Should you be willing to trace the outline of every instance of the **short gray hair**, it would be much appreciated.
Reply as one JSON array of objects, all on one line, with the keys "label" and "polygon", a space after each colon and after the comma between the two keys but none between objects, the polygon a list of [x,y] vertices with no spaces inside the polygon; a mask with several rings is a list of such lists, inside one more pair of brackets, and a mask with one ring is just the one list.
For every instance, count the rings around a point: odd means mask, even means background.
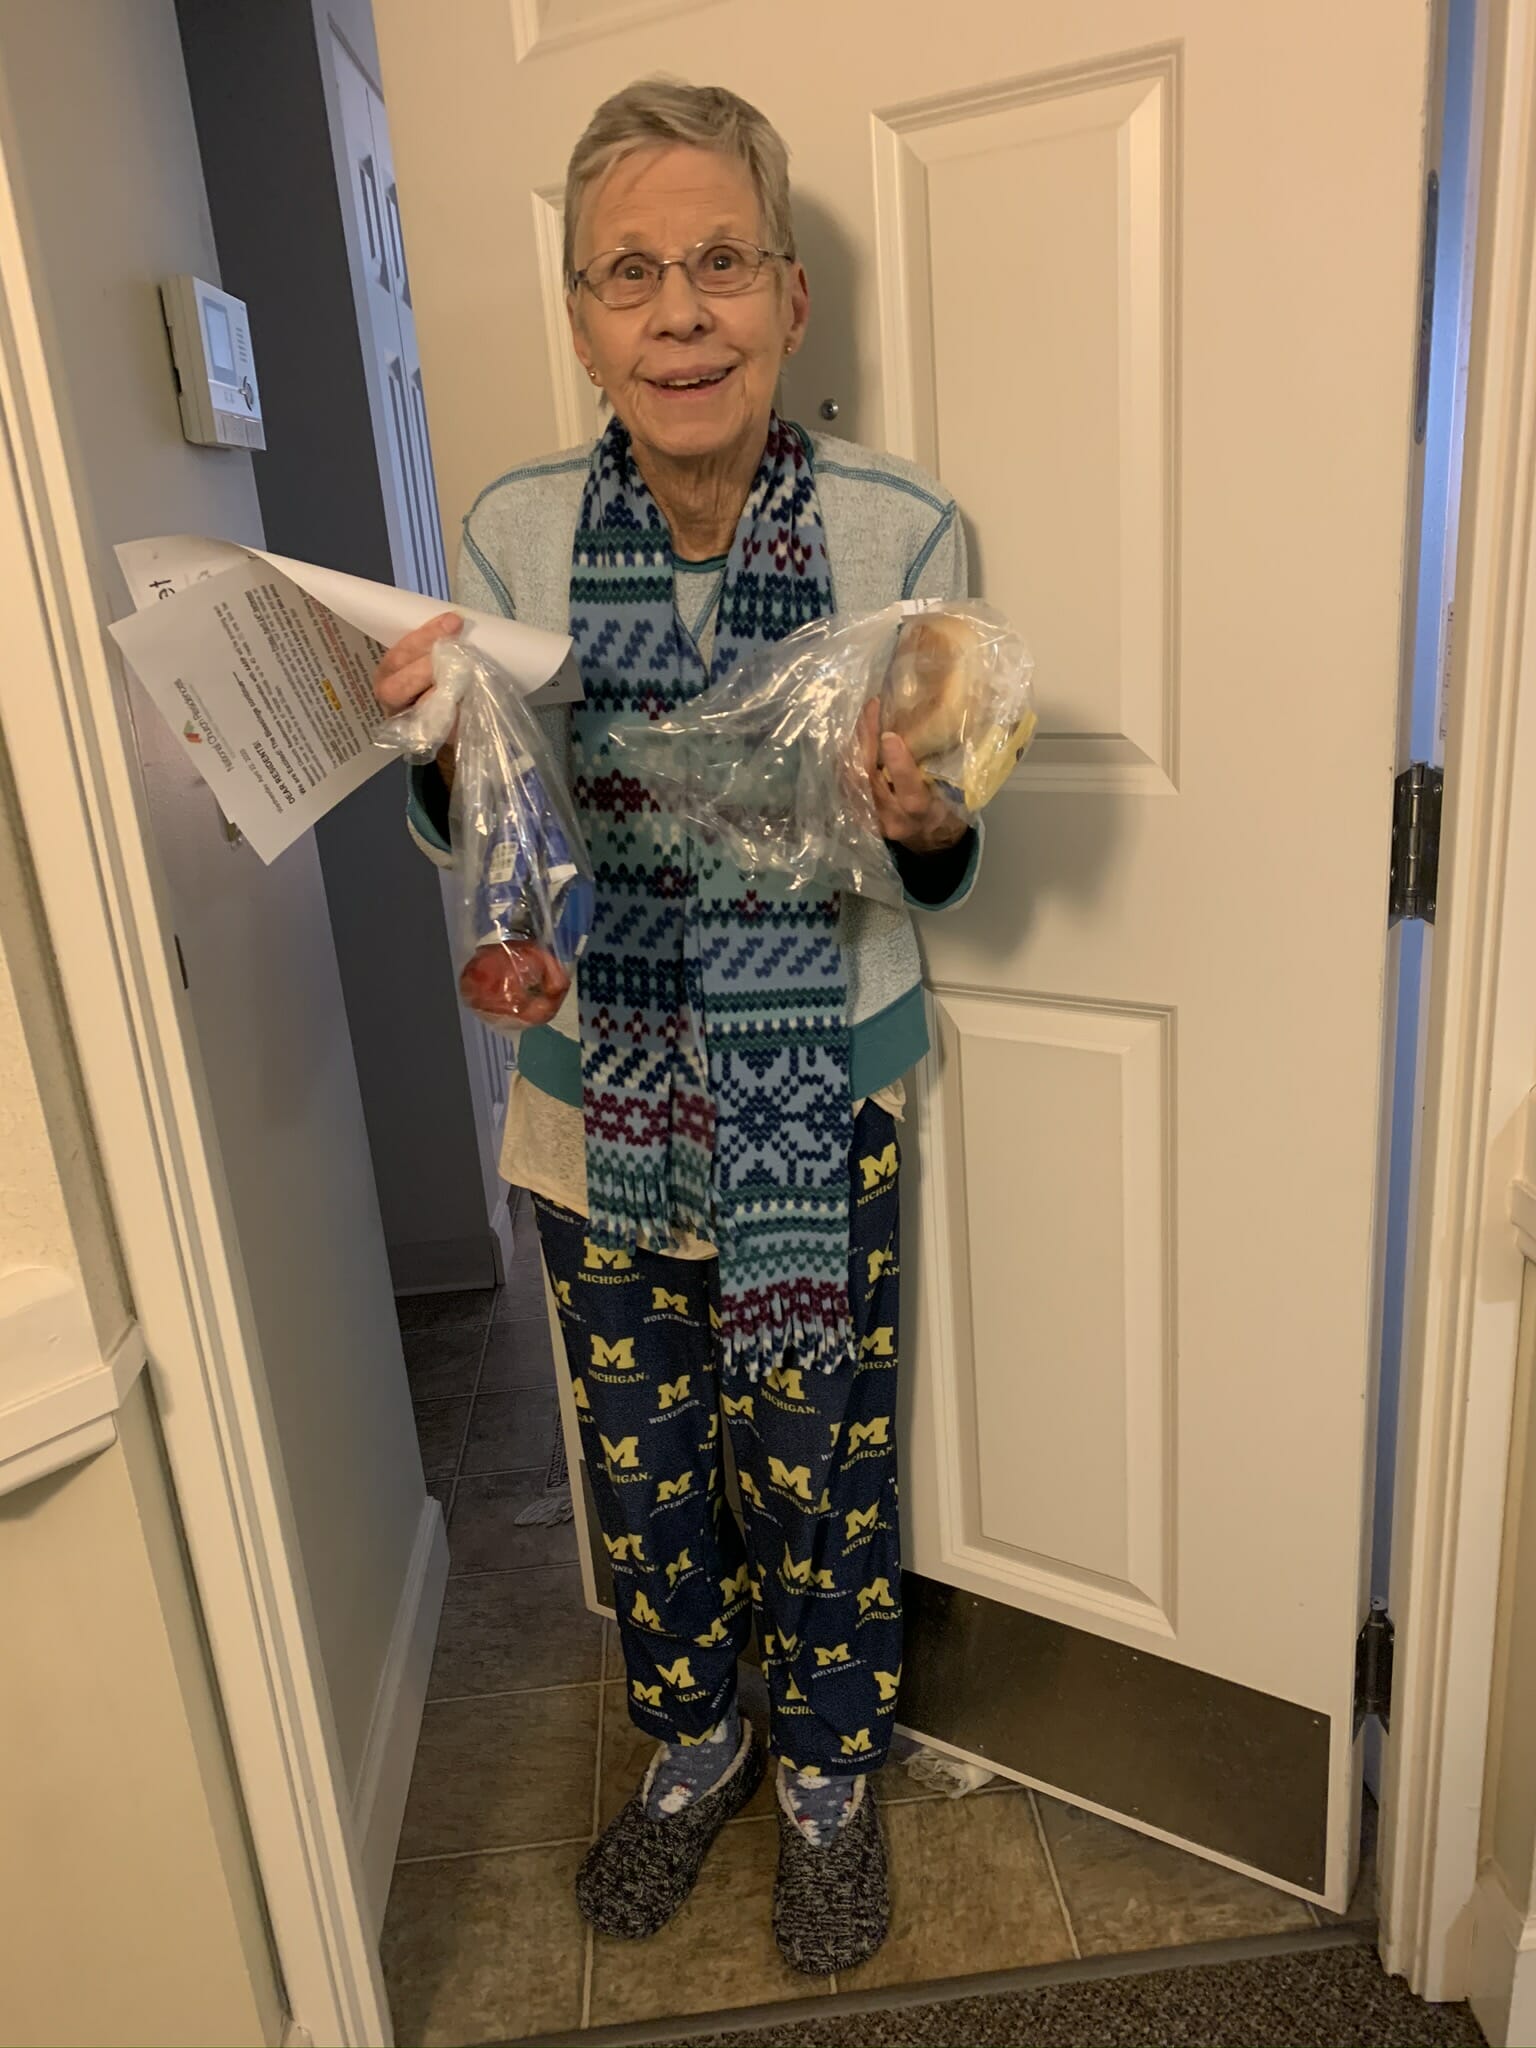
[{"label": "short gray hair", "polygon": [[761,111],[724,87],[696,87],[679,80],[657,77],[633,82],[599,106],[571,155],[566,178],[564,220],[564,265],[567,281],[573,277],[577,219],[586,194],[620,159],[641,149],[681,144],[712,150],[744,164],[757,194],[767,244],[778,253],[795,254],[786,144]]}]

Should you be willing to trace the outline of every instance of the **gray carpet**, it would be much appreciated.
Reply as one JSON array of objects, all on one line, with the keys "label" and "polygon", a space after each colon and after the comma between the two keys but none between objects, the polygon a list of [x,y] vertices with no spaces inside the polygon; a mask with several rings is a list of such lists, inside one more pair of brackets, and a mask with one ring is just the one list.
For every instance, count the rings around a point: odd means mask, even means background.
[{"label": "gray carpet", "polygon": [[1025,1989],[687,2038],[682,2048],[1442,2048],[1482,2048],[1483,2037],[1467,2006],[1428,2006],[1382,1972],[1373,1949],[1350,1946]]}]

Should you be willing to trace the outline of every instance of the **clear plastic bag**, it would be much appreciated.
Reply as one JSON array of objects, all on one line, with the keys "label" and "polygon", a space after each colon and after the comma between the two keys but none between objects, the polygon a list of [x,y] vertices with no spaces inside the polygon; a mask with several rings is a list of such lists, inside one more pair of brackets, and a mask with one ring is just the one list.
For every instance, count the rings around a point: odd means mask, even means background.
[{"label": "clear plastic bag", "polygon": [[455,766],[449,816],[455,887],[451,929],[460,998],[487,1025],[506,1034],[551,1020],[566,995],[591,926],[594,896],[591,864],[578,820],[533,717],[510,680],[482,654],[456,639],[442,638],[433,645],[434,688],[378,729],[376,744],[420,762],[433,760],[453,736]]},{"label": "clear plastic bag", "polygon": [[824,617],[748,657],[729,675],[665,719],[616,723],[610,739],[667,808],[687,818],[706,838],[722,844],[746,875],[782,874],[790,891],[814,882],[891,902],[902,902],[902,886],[883,836],[858,742],[859,719],[871,698],[880,700],[880,731],[901,736],[926,776],[957,811],[971,819],[996,795],[1033,738],[1032,660],[1020,636],[997,611],[976,602],[907,601],[873,613]]}]

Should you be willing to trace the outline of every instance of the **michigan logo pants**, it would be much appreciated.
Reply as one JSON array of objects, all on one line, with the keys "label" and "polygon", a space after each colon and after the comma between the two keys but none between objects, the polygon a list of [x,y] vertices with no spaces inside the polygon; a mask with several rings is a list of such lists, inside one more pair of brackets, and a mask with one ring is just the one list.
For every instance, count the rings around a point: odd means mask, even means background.
[{"label": "michigan logo pants", "polygon": [[[793,1764],[846,1774],[878,1767],[889,1747],[902,1659],[896,1434],[899,1158],[894,1119],[870,1101],[858,1112],[850,1155],[850,1291],[859,1361],[830,1374],[801,1371],[792,1354],[754,1384],[743,1377],[722,1383],[713,1328],[718,1312],[718,1264],[594,1248],[580,1217],[538,1196],[534,1200],[545,1264],[555,1293],[598,1518],[612,1567],[632,1719],[658,1740],[683,1744],[707,1734],[733,1701],[737,1663],[755,1621],[769,1686],[774,1751]],[[743,1510],[739,1524],[727,1496],[724,1447],[729,1436]]]}]

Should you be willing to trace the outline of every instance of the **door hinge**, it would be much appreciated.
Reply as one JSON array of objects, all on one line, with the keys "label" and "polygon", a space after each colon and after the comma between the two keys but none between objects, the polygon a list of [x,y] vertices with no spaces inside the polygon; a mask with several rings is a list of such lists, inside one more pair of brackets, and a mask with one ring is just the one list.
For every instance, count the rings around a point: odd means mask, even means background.
[{"label": "door hinge", "polygon": [[1391,922],[1414,918],[1433,924],[1435,916],[1444,774],[1442,768],[1420,761],[1403,770],[1395,781],[1390,864],[1389,913]]},{"label": "door hinge", "polygon": [[1356,1640],[1354,1720],[1357,1735],[1366,1718],[1376,1717],[1384,1730],[1390,1729],[1394,1640],[1395,1631],[1384,1602],[1376,1601]]}]

